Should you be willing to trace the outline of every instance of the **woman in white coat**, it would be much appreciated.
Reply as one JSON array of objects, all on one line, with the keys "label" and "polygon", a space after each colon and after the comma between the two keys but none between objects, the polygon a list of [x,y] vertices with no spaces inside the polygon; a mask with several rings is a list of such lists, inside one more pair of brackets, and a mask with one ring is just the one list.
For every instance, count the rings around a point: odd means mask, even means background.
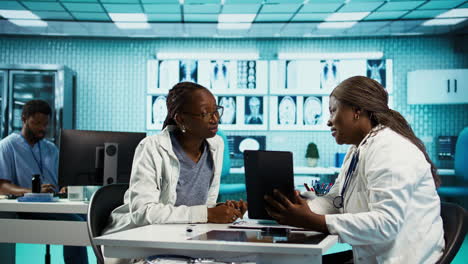
[{"label": "woman in white coat", "polygon": [[124,197],[124,204],[113,211],[108,225],[104,231],[105,234],[121,231],[145,225],[171,223],[230,223],[243,215],[247,208],[247,204],[242,201],[229,201],[225,203],[216,205],[218,195],[222,165],[224,145],[221,137],[216,134],[220,117],[223,109],[217,105],[214,97],[210,91],[201,85],[189,82],[182,82],[175,85],[169,92],[166,103],[168,112],[163,129],[160,134],[146,137],[137,147],[135,153],[129,187]]},{"label": "woman in white coat", "polygon": [[265,197],[269,205],[267,210],[272,217],[282,224],[297,226],[338,236],[340,241],[352,245],[352,251],[324,256],[324,263],[343,263],[350,260],[356,263],[436,263],[444,249],[443,227],[440,215],[440,200],[435,188],[440,182],[434,165],[431,161],[422,142],[414,134],[408,123],[401,114],[388,108],[388,94],[378,82],[364,76],[356,76],[345,80],[332,91],[329,104],[330,118],[328,122],[333,136],[338,144],[351,144],[338,178],[328,194],[310,201],[302,199],[297,192],[289,199],[278,191],[274,191],[274,197]]}]

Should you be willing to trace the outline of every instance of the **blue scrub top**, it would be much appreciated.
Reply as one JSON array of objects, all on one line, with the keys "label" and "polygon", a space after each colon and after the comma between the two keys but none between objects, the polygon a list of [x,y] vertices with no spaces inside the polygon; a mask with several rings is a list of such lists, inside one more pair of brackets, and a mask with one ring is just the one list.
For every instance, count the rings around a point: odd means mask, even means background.
[{"label": "blue scrub top", "polygon": [[[57,187],[55,191],[58,191],[58,180],[57,176],[58,166],[58,150],[56,146],[47,140],[41,140],[32,147],[27,143],[26,139],[19,134],[12,134],[0,141],[0,179],[7,180],[16,185],[27,188],[31,188],[32,184],[32,175],[37,174],[41,174],[41,184],[52,184]],[[40,168],[41,164],[42,166],[42,174]]]}]

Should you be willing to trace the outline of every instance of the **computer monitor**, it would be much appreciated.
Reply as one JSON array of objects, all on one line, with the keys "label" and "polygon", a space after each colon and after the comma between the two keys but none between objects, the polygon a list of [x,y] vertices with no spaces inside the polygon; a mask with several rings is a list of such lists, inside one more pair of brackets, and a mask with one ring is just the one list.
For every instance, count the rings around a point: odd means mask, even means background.
[{"label": "computer monitor", "polygon": [[122,132],[93,131],[81,130],[72,130],[62,129],[60,136],[59,171],[59,186],[74,186],[105,185],[113,183],[129,183],[133,159],[136,148],[140,141],[146,137],[146,133]]}]

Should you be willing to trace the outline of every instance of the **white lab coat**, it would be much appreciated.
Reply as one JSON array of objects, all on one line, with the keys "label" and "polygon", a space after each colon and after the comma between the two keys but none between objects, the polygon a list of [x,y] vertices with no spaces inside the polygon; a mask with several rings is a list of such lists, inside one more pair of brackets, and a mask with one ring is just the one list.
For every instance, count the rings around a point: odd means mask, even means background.
[{"label": "white lab coat", "polygon": [[111,233],[125,230],[145,225],[167,223],[207,223],[207,207],[215,205],[218,196],[223,157],[224,143],[221,137],[217,135],[212,138],[207,139],[208,147],[213,159],[214,173],[208,195],[206,205],[190,206],[174,206],[177,198],[176,189],[180,172],[180,163],[173,150],[169,132],[175,127],[169,126],[159,134],[147,137],[141,141],[135,151],[129,187],[124,196],[124,205],[117,208],[112,212],[110,222],[103,233]]},{"label": "white lab coat", "polygon": [[359,149],[359,161],[345,194],[344,209],[336,209],[333,205],[333,199],[340,194],[349,165],[356,146],[351,146],[345,158],[342,169],[334,185],[326,196],[320,197],[308,202],[312,211],[321,214],[325,214],[326,223],[330,233],[338,235],[341,242],[349,244],[353,247],[354,263],[435,263],[440,257],[445,246],[443,224],[440,215],[440,202],[431,173],[430,167],[423,154],[414,144],[389,128],[385,128],[371,137]]}]

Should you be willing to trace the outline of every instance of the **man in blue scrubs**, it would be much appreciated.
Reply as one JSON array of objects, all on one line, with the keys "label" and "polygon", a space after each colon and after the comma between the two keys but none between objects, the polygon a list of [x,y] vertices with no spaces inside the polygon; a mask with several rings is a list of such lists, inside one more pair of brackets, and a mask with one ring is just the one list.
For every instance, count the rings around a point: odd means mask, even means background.
[{"label": "man in blue scrubs", "polygon": [[[22,129],[20,134],[12,134],[0,141],[0,194],[11,194],[20,196],[31,191],[32,183],[32,175],[39,174],[41,181],[41,192],[58,192],[58,179],[57,175],[58,167],[58,150],[56,146],[45,138],[50,116],[52,111],[48,103],[42,100],[31,100],[24,105],[21,118],[23,123]],[[88,263],[87,258],[86,247],[64,246],[64,257],[65,263]],[[84,221],[80,216],[71,214],[55,214],[17,213],[18,217],[29,219],[47,219],[77,221]]]}]

